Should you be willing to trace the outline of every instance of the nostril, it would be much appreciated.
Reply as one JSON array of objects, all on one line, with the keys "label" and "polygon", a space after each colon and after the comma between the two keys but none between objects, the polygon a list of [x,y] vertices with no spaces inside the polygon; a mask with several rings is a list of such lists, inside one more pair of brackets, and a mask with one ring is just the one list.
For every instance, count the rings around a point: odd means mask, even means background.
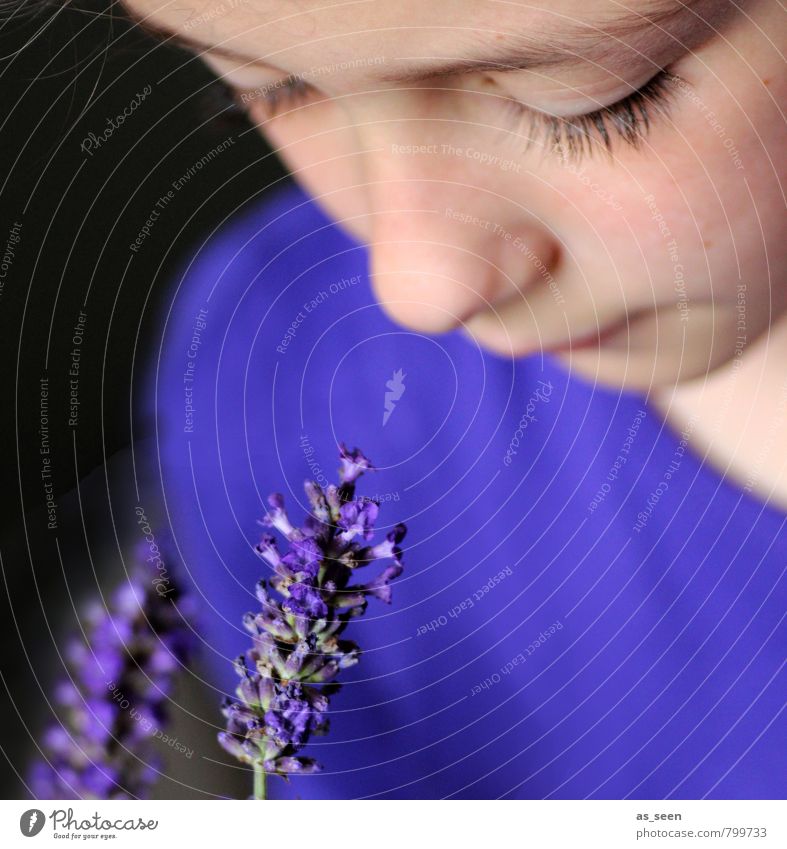
[{"label": "nostril", "polygon": [[557,268],[560,261],[560,250],[558,244],[553,241],[536,236],[527,239],[520,237],[511,239],[508,244],[509,250],[501,264],[500,274],[495,296],[491,300],[493,307],[503,307],[509,304],[527,299],[528,293],[543,286],[548,286],[558,298],[559,291],[556,279]]},{"label": "nostril", "polygon": [[549,277],[557,266],[559,254],[559,247],[554,241],[536,237],[526,240],[522,238],[516,246],[519,259],[519,265],[516,276],[519,281],[519,288],[526,289]]}]

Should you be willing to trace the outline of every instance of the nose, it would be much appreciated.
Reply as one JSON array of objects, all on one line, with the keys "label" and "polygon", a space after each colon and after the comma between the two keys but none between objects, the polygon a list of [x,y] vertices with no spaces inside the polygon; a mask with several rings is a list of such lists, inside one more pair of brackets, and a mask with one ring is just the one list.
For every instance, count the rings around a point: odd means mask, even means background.
[{"label": "nose", "polygon": [[375,188],[370,219],[371,279],[378,301],[395,322],[422,333],[439,333],[452,330],[477,315],[498,308],[512,299],[521,300],[533,286],[543,285],[555,260],[557,247],[546,228],[521,208],[505,214],[510,202],[477,186],[463,186],[424,177],[383,182]]}]

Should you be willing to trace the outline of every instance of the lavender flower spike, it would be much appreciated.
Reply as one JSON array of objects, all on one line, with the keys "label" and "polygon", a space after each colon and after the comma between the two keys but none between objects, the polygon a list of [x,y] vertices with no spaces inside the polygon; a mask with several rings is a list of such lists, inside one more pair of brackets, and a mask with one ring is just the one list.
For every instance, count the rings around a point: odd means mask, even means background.
[{"label": "lavender flower spike", "polygon": [[189,599],[179,600],[174,585],[165,594],[157,591],[156,577],[160,574],[146,565],[137,569],[116,591],[106,607],[96,602],[84,618],[88,640],[73,639],[65,646],[70,678],[55,686],[53,701],[58,720],[47,729],[40,744],[44,757],[33,765],[28,782],[36,799],[120,799],[145,798],[158,773],[158,765],[150,750],[150,744],[166,721],[166,703],[177,669],[191,654],[192,642],[184,620],[190,613]]},{"label": "lavender flower spike", "polygon": [[[389,603],[391,596],[389,582],[402,573],[400,542],[406,533],[404,524],[396,525],[382,544],[370,545],[380,505],[366,498],[355,498],[355,482],[362,473],[374,467],[358,449],[350,451],[340,443],[340,484],[322,489],[316,482],[306,481],[304,486],[311,509],[301,528],[294,528],[286,514],[282,495],[271,496],[268,501],[272,509],[263,524],[280,531],[290,548],[281,556],[271,535],[265,534],[255,550],[272,569],[272,577],[256,586],[262,611],[244,616],[244,624],[252,636],[252,647],[234,663],[241,680],[236,690],[237,701],[226,700],[223,709],[228,728],[219,734],[219,742],[231,755],[254,768],[254,799],[266,799],[268,775],[302,774],[320,770],[315,760],[298,755],[312,734],[327,732],[328,697],[340,689],[335,679],[340,671],[358,662],[360,650],[354,643],[341,637],[350,619],[365,612],[369,595]],[[392,560],[377,577],[365,583],[355,583],[355,571],[375,561]],[[269,585],[281,598],[274,598],[268,591]]]}]

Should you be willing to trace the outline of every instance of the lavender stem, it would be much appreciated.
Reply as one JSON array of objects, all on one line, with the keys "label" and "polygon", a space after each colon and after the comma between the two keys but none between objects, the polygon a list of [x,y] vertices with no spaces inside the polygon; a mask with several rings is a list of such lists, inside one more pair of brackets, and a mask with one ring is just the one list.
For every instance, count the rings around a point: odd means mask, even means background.
[{"label": "lavender stem", "polygon": [[256,762],[254,765],[254,800],[266,800],[267,796],[266,792],[267,776],[264,767],[262,763]]}]

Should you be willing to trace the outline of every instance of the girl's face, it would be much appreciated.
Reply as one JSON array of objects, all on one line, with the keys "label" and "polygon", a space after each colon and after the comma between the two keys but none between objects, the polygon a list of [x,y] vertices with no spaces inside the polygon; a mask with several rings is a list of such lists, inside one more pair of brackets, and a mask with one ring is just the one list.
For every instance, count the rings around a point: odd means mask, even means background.
[{"label": "girl's face", "polygon": [[533,0],[348,0],[214,0],[192,7],[173,0],[130,0],[136,18],[191,43],[228,84],[297,177],[336,219],[370,246],[372,281],[381,304],[398,322],[428,334],[462,327],[482,345],[507,357],[552,351],[591,378],[642,389],[700,375],[736,356],[787,310],[784,174],[785,126],[779,107],[787,94],[784,11],[774,0]]}]

